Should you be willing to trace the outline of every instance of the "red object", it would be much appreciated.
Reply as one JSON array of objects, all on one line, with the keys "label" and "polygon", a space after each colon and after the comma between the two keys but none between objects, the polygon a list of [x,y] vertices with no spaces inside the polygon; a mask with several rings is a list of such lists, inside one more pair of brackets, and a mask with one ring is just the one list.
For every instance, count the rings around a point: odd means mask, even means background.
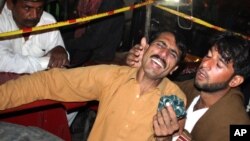
[{"label": "red object", "polygon": [[[2,121],[29,126],[35,126],[43,129],[61,138],[66,141],[71,141],[71,137],[67,119],[66,115],[66,111],[71,110],[71,111],[86,105],[86,103],[84,102],[79,102],[65,103],[49,100],[40,100],[42,101],[38,101],[27,104],[15,108],[7,109],[9,110],[0,111],[0,121]],[[12,79],[16,79],[23,74],[6,73],[4,72],[5,73],[0,73],[0,84],[2,84],[7,81]]]},{"label": "red object", "polygon": [[14,108],[6,110],[0,112],[0,121],[2,121],[29,126],[35,126],[43,129],[61,138],[66,141],[71,141],[71,137],[67,119],[66,114],[66,109],[70,110],[80,108],[78,107],[84,106],[87,104],[83,102],[81,103],[63,103],[47,100],[41,100],[43,101],[38,101],[27,104]]}]

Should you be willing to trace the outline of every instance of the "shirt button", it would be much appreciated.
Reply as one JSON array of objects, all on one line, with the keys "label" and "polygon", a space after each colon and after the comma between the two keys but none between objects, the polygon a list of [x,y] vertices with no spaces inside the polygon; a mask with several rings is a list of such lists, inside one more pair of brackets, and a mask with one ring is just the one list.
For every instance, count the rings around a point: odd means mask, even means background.
[{"label": "shirt button", "polygon": [[128,128],[128,124],[126,124],[125,127]]},{"label": "shirt button", "polygon": [[136,98],[139,98],[140,96],[141,95],[136,95]]}]

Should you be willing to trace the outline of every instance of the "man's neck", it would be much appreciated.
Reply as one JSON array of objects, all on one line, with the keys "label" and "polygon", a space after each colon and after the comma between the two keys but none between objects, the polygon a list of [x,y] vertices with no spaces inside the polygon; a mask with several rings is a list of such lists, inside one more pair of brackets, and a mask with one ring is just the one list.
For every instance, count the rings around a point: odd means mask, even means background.
[{"label": "man's neck", "polygon": [[24,33],[23,36],[26,42],[29,38],[30,36],[30,33]]},{"label": "man's neck", "polygon": [[208,108],[215,104],[215,103],[225,95],[226,95],[226,93],[231,89],[229,88],[215,92],[207,92],[201,91],[200,95],[200,99],[197,102],[194,108],[194,110],[202,109],[203,108]]},{"label": "man's neck", "polygon": [[141,95],[142,95],[147,92],[155,88],[159,85],[162,80],[163,79],[156,79],[158,80],[154,79],[151,79],[146,76],[145,75],[144,71],[139,70],[137,74],[137,77],[136,78],[140,85]]}]

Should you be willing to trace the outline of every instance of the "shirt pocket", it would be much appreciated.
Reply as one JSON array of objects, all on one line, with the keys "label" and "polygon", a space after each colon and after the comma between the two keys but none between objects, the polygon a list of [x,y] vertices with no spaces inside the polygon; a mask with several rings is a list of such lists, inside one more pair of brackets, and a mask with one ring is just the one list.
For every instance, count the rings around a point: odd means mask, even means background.
[{"label": "shirt pocket", "polygon": [[44,45],[41,41],[35,40],[28,40],[24,45],[23,50],[23,54],[25,55],[29,55],[35,57],[42,57],[46,55],[47,53],[47,51],[45,47],[45,42]]}]

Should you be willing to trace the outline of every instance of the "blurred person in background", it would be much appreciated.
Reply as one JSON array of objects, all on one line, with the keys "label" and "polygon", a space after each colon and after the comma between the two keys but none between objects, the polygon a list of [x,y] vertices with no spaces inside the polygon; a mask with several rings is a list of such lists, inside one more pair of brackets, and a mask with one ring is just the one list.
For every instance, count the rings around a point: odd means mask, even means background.
[{"label": "blurred person in background", "polygon": [[[75,28],[72,33],[72,28],[68,28],[69,32],[64,32],[65,35],[64,40],[65,38],[66,47],[70,54],[71,60],[70,64],[73,66],[80,66],[89,61],[94,62],[106,62],[114,60],[116,49],[120,46],[122,39],[125,21],[125,17],[124,13],[121,13],[113,15],[81,24],[73,27]],[[123,0],[79,0],[76,7],[76,10],[73,12],[78,15],[72,17],[75,17],[73,18],[90,16],[96,14],[110,11],[122,8],[124,4]]]}]

